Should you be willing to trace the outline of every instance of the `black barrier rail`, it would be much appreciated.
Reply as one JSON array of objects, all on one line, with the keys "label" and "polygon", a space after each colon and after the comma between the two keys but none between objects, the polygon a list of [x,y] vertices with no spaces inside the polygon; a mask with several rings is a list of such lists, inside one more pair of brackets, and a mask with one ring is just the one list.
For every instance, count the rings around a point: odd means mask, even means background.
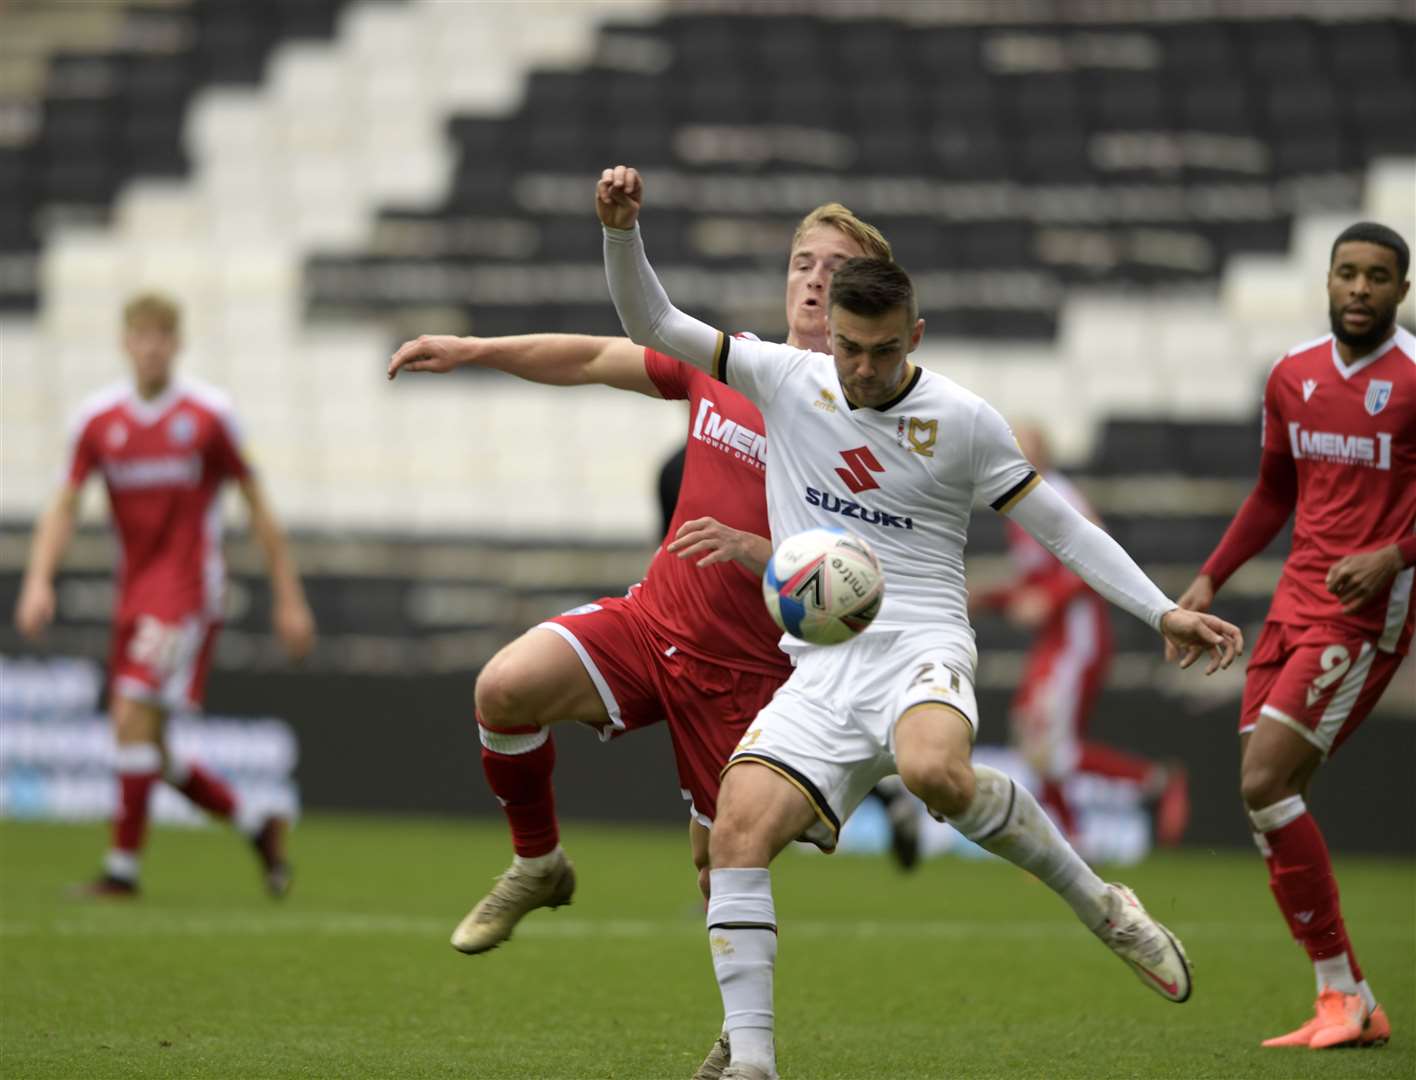
[{"label": "black barrier rail", "polygon": [[[316,655],[296,670],[289,667],[269,632],[267,593],[250,552],[233,543],[232,610],[209,684],[207,706],[217,714],[279,717],[290,724],[301,747],[297,781],[306,808],[497,815],[481,774],[473,711],[474,677],[496,649],[544,617],[605,594],[621,594],[643,569],[650,552],[638,545],[588,547],[548,544],[300,538],[296,544],[323,637]],[[1238,668],[1211,679],[1163,666],[1153,634],[1117,615],[1118,652],[1089,730],[1097,739],[1184,764],[1192,780],[1194,814],[1189,843],[1239,846],[1249,841],[1237,792],[1237,715],[1243,675]],[[1389,689],[1381,706],[1321,775],[1312,796],[1332,843],[1344,851],[1416,851],[1416,794],[1408,781],[1416,750],[1416,673],[1410,663]],[[666,731],[653,729],[603,745],[587,730],[559,734],[558,802],[567,817],[675,822],[684,817]],[[0,655],[75,656],[102,663],[107,654],[112,546],[101,533],[83,534],[61,579],[59,619],[40,648],[22,640],[7,620],[0,628]],[[979,699],[984,743],[1006,739],[1008,706],[1026,658],[1027,638],[994,621],[980,624]],[[1271,565],[1233,583],[1225,597],[1253,641],[1272,584]],[[0,606],[11,611],[17,594],[28,530],[0,529]],[[1192,569],[1178,566],[1154,571],[1166,587]],[[997,550],[984,535],[982,550]],[[971,559],[971,572],[988,560]]]}]

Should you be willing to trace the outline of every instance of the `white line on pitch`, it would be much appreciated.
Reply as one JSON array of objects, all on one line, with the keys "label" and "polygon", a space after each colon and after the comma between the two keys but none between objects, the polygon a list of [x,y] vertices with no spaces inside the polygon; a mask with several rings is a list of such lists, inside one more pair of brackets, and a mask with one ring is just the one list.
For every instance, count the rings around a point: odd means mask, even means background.
[{"label": "white line on pitch", "polygon": [[[444,938],[456,918],[327,912],[290,912],[284,913],[216,912],[193,914],[124,911],[97,917],[65,917],[36,921],[0,920],[0,937],[252,937],[299,934],[345,937],[403,936]],[[780,928],[785,938],[1042,940],[1078,934],[1076,923],[1060,914],[1056,920],[1000,922],[937,920],[786,920]],[[554,915],[533,917],[516,928],[518,937],[558,939],[642,939],[703,934],[701,921],[682,919],[577,919]],[[1199,940],[1243,940],[1286,937],[1286,930],[1273,919],[1273,926],[1265,922],[1175,922],[1172,928],[1183,937]],[[1411,933],[1405,929],[1370,926],[1363,930],[1363,937],[1395,943],[1410,943]]]}]

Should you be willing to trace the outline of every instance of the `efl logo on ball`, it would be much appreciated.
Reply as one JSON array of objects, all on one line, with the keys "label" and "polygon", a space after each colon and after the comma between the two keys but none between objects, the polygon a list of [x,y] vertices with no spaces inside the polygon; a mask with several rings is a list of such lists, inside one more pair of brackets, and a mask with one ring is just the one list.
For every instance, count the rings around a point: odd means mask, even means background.
[{"label": "efl logo on ball", "polygon": [[763,576],[764,600],[773,618],[785,632],[813,644],[826,645],[844,642],[864,631],[879,611],[884,593],[884,575],[878,559],[866,541],[840,529],[815,528],[788,538],[775,550]]}]

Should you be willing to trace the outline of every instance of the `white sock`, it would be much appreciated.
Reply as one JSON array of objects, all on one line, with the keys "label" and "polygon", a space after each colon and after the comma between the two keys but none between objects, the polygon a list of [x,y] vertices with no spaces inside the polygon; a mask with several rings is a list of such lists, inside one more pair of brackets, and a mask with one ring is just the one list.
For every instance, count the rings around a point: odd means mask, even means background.
[{"label": "white sock", "polygon": [[1037,876],[1064,899],[1088,929],[1096,930],[1107,921],[1109,889],[1068,843],[1030,792],[999,770],[983,765],[975,765],[976,795],[966,812],[948,820],[953,826],[980,846]]},{"label": "white sock", "polygon": [[1363,998],[1367,1006],[1369,1013],[1377,1008],[1377,1002],[1374,993],[1365,979],[1358,983],[1357,991]]},{"label": "white sock", "polygon": [[114,849],[110,849],[105,856],[103,864],[104,873],[109,877],[135,885],[138,881],[140,864],[139,856],[135,853]]},{"label": "white sock", "polygon": [[1365,980],[1358,982],[1352,970],[1349,955],[1346,951],[1333,957],[1314,961],[1315,978],[1318,994],[1327,988],[1351,995],[1359,995],[1363,997],[1369,1011],[1376,1006],[1375,998]]},{"label": "white sock", "polygon": [[543,855],[532,857],[524,857],[519,855],[514,855],[513,864],[530,874],[538,876],[546,874],[559,859],[562,853],[562,847],[558,844],[553,850]]},{"label": "white sock", "polygon": [[769,869],[763,868],[714,869],[710,873],[711,894],[707,915],[709,942],[724,1009],[723,1029],[729,1036],[732,1062],[753,1064],[775,1074],[773,976],[777,947],[776,924]]}]

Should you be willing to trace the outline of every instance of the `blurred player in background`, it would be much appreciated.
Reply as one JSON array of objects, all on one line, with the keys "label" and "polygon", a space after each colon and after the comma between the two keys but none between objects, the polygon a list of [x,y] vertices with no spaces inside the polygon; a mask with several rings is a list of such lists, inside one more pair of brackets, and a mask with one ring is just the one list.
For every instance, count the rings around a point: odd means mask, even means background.
[{"label": "blurred player in background", "polygon": [[[691,405],[681,487],[665,535],[674,538],[659,548],[642,580],[623,597],[606,597],[536,626],[495,655],[477,679],[476,704],[484,772],[511,824],[513,864],[454,931],[451,943],[465,953],[482,953],[507,939],[524,914],[569,902],[575,886],[573,866],[560,846],[552,783],[555,753],[550,726],[574,720],[594,727],[605,737],[668,721],[682,789],[690,801],[690,840],[701,889],[707,891],[708,829],[715,815],[720,771],[748,724],[792,671],[762,599],[760,578],[771,550],[764,489],[766,445],[760,413],[747,399],[678,361],[621,339],[548,334],[500,338],[421,337],[400,347],[387,371],[449,371],[464,364],[492,368],[547,385],[602,384]],[[826,290],[835,267],[854,255],[889,253],[885,238],[842,206],[828,203],[809,213],[796,228],[789,254],[785,303],[790,343],[824,349]]]},{"label": "blurred player in background", "polygon": [[1191,995],[1190,967],[1177,940],[1149,916],[1128,888],[1102,882],[1073,851],[1030,794],[999,771],[970,763],[978,721],[972,686],[976,655],[966,612],[962,546],[975,497],[1016,518],[1095,586],[1184,650],[1186,665],[1208,649],[1212,671],[1230,662],[1243,643],[1238,630],[1219,619],[1198,620],[1169,601],[1110,538],[1049,489],[1022,455],[999,414],[950,380],[909,363],[923,333],[908,276],[889,260],[856,257],[835,270],[828,299],[830,355],[729,337],[674,308],[647,261],[637,223],[643,189],[637,171],[623,166],[603,171],[595,205],[605,231],[605,257],[612,298],[630,337],[739,388],[761,408],[775,439],[766,487],[774,537],[836,524],[827,501],[866,513],[866,505],[809,486],[824,483],[869,501],[876,521],[868,530],[889,582],[882,612],[857,639],[831,648],[790,643],[797,661],[792,676],[755,720],[727,764],[710,850],[709,944],[722,997],[731,1061],[721,1080],[775,1079],[773,988],[777,932],[768,864],[793,840],[803,837],[832,850],[842,823],[876,781],[894,772],[936,815],[950,819],[964,835],[1042,879],[1152,990],[1177,1003]]},{"label": "blurred player in background", "polygon": [[[1074,844],[1078,841],[1078,821],[1064,789],[1068,778],[1084,774],[1131,782],[1155,808],[1157,843],[1170,846],[1179,842],[1189,819],[1188,783],[1182,766],[1162,764],[1085,738],[1088,717],[1102,689],[1114,650],[1108,604],[1010,517],[1004,526],[1015,577],[1006,584],[970,596],[970,612],[998,612],[1015,625],[1035,634],[1026,669],[1009,711],[1012,741],[1043,782],[1039,797]],[[1075,486],[1053,468],[1050,447],[1044,431],[1037,425],[1022,423],[1013,428],[1021,450],[1052,488],[1088,519],[1101,525],[1098,515]]]},{"label": "blurred player in background", "polygon": [[82,485],[95,469],[105,478],[120,553],[111,658],[110,709],[115,733],[119,799],[101,875],[85,891],[102,897],[136,895],[152,790],[161,778],[206,812],[233,822],[252,841],[271,895],[283,896],[291,876],[284,852],[285,820],[242,805],[229,785],[196,762],[175,760],[166,745],[165,726],[171,712],[199,709],[222,616],[224,584],[219,493],[225,481],[235,480],[248,508],[250,525],[267,558],[273,594],[275,630],[292,658],[304,657],[314,645],[315,626],[281,529],[245,459],[231,405],[222,393],[173,373],[181,343],[178,305],[161,295],[144,294],[125,307],[123,343],[134,377],[95,394],[82,406],[74,424],[66,475],[57,497],[37,525],[15,615],[20,632],[38,639],[56,612],[54,577],[73,533]]},{"label": "blurred player in background", "polygon": [[1382,225],[1361,222],[1343,231],[1333,244],[1327,281],[1331,334],[1291,349],[1270,371],[1264,393],[1262,446],[1258,482],[1179,604],[1204,612],[1232,573],[1269,544],[1296,509],[1292,548],[1247,671],[1240,721],[1241,790],[1257,845],[1268,866],[1270,887],[1294,938],[1305,948],[1314,966],[1318,995],[1314,1017],[1294,1031],[1265,1041],[1267,1047],[1379,1045],[1389,1040],[1390,1023],[1362,974],[1341,915],[1338,890],[1324,839],[1304,800],[1317,769],[1357,728],[1376,704],[1409,649],[1413,631],[1413,566],[1416,554],[1416,339],[1394,321],[1409,286],[1410,248],[1396,232]]}]

